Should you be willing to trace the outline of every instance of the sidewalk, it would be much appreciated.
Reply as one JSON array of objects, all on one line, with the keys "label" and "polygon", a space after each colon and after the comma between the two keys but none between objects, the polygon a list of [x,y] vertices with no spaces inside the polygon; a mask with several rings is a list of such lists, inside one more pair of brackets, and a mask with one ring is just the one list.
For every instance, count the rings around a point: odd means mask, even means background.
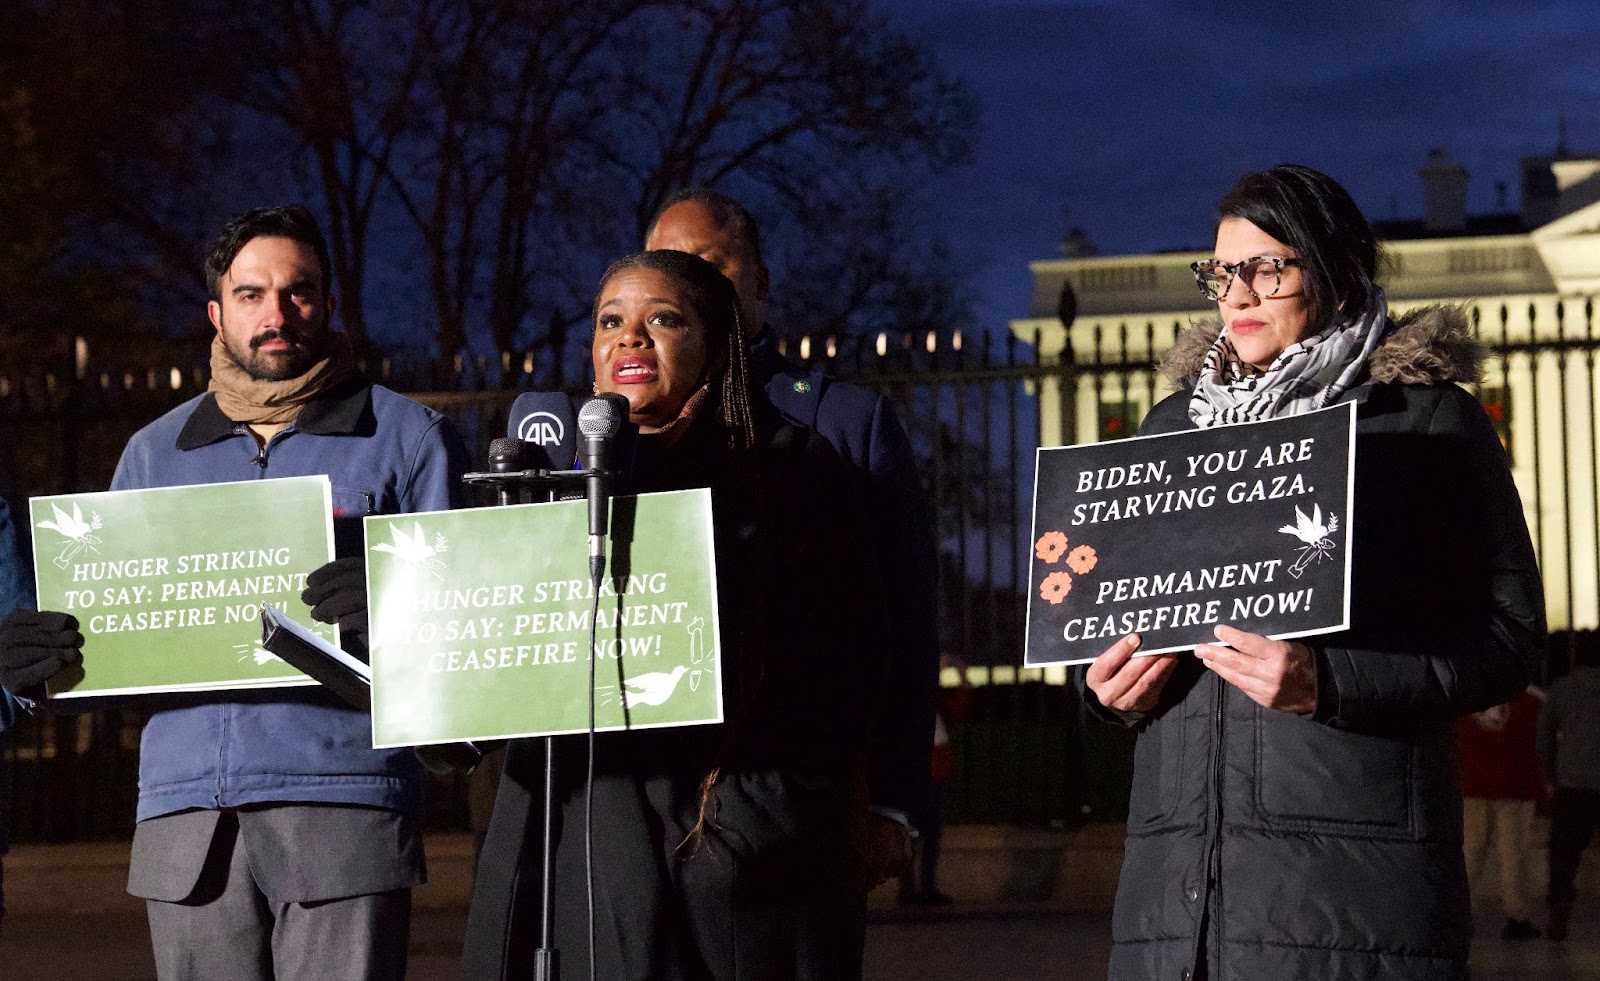
[{"label": "sidewalk", "polygon": [[[1109,949],[1109,915],[1012,906],[955,906],[916,916],[876,910],[867,932],[865,981],[1102,981]],[[0,980],[15,981],[155,981],[143,919],[123,917],[62,920],[23,916],[8,920],[0,937]],[[1498,922],[1484,920],[1477,925],[1483,940],[1475,947],[1472,970],[1475,981],[1600,981],[1600,905],[1581,906],[1572,924],[1572,939],[1560,945],[1539,940],[1514,944],[1498,940]],[[413,921],[408,981],[449,981],[456,977],[465,918],[464,909],[418,909]]]},{"label": "sidewalk", "polygon": [[[1094,846],[1116,838],[1099,831],[1064,833],[996,828],[964,828],[957,836],[940,880],[959,902],[947,907],[899,907],[888,889],[875,893],[867,937],[866,981],[1099,981],[1104,978],[1110,935],[1108,882],[1104,858]],[[10,915],[0,936],[0,981],[155,981],[142,905],[124,894],[127,844],[22,847],[6,860]],[[1575,910],[1569,940],[1559,945],[1540,940],[1513,943],[1499,940],[1499,920],[1486,915],[1479,920],[1471,972],[1477,981],[1539,980],[1600,981],[1600,903],[1591,891]],[[408,980],[449,981],[456,976],[464,927],[470,842],[463,836],[431,837],[427,846],[433,881],[417,890]],[[1062,847],[1071,838],[1076,850]]]}]

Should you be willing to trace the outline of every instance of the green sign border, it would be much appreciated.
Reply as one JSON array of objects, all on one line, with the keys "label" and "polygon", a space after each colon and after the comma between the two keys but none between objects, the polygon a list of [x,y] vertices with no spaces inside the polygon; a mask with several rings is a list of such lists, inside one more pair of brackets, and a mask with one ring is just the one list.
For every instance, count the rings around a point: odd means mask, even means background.
[{"label": "green sign border", "polygon": [[[335,557],[332,510],[332,486],[327,474],[299,476],[238,481],[229,481],[34,497],[29,499],[27,512],[32,544],[36,604],[42,609],[64,609],[64,604],[46,606],[40,594],[40,562],[43,556],[34,513],[34,505],[68,501],[80,503],[110,498],[131,499],[152,495],[173,495],[214,487],[261,489],[264,498],[287,482],[316,482],[323,498],[323,533],[327,543],[329,562]],[[285,663],[285,669],[293,673],[268,678],[111,688],[74,688],[54,691],[47,684],[46,697],[51,700],[129,695],[310,687],[318,683]],[[149,631],[147,635],[155,642],[171,644],[170,634],[191,629],[180,627]],[[245,638],[253,635],[259,642],[259,622],[253,620],[243,624]],[[317,624],[331,634],[331,643],[338,644],[338,626]]]},{"label": "green sign border", "polygon": [[[709,581],[710,615],[707,628],[714,644],[708,656],[715,668],[716,686],[716,716],[680,721],[597,726],[593,731],[600,733],[719,724],[726,720],[726,695],[722,684],[724,671],[713,509],[709,487],[626,496],[657,498],[691,495],[699,498],[699,513],[703,523]],[[583,734],[589,731],[587,726],[556,730],[494,731],[459,732],[443,738],[421,740],[381,741],[377,732],[384,687],[380,670],[374,665],[372,669],[372,736],[374,748],[383,749],[474,741],[500,740]],[[365,542],[364,548],[370,551],[373,525],[384,526],[393,521],[415,518],[425,519],[430,515],[462,513],[462,509],[451,511],[436,511],[367,516],[363,521]],[[554,507],[583,508],[583,501],[558,501],[463,510],[500,512]],[[367,596],[373,597],[372,565],[367,566]],[[383,659],[381,644],[375,644],[371,653],[374,661]],[[607,575],[610,571],[612,539],[607,538]],[[582,548],[582,540],[575,543],[562,542],[558,547]],[[586,563],[588,554],[573,551],[573,556]]]}]

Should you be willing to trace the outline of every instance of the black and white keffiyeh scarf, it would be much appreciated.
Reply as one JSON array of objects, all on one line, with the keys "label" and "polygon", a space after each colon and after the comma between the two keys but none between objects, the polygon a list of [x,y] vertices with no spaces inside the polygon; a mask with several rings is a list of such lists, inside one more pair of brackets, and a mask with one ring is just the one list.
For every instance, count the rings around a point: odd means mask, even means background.
[{"label": "black and white keffiyeh scarf", "polygon": [[1355,320],[1340,317],[1325,330],[1287,346],[1264,372],[1254,372],[1240,361],[1225,327],[1206,355],[1188,407],[1191,420],[1200,428],[1292,416],[1329,406],[1362,377],[1371,354],[1392,328],[1381,290],[1364,316]]}]

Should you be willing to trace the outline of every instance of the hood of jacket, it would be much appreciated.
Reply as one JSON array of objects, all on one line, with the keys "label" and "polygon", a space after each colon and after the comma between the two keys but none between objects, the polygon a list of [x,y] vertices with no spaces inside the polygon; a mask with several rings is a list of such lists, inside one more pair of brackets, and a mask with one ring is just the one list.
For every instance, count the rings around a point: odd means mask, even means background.
[{"label": "hood of jacket", "polygon": [[[1396,327],[1372,354],[1368,367],[1370,380],[1381,383],[1430,384],[1449,382],[1475,382],[1481,379],[1485,348],[1473,335],[1463,307],[1437,305],[1419,308],[1392,319]],[[1223,325],[1217,318],[1197,323],[1180,333],[1158,370],[1178,390],[1192,387],[1199,375],[1204,357],[1219,335]]]}]

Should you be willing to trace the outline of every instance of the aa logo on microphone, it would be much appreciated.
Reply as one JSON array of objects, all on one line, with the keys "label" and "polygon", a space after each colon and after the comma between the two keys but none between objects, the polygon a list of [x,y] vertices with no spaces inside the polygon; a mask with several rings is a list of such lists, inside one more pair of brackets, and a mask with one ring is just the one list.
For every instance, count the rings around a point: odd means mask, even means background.
[{"label": "aa logo on microphone", "polygon": [[553,413],[542,411],[529,414],[519,422],[517,433],[519,439],[542,446],[559,445],[564,439],[564,425],[561,419]]}]

